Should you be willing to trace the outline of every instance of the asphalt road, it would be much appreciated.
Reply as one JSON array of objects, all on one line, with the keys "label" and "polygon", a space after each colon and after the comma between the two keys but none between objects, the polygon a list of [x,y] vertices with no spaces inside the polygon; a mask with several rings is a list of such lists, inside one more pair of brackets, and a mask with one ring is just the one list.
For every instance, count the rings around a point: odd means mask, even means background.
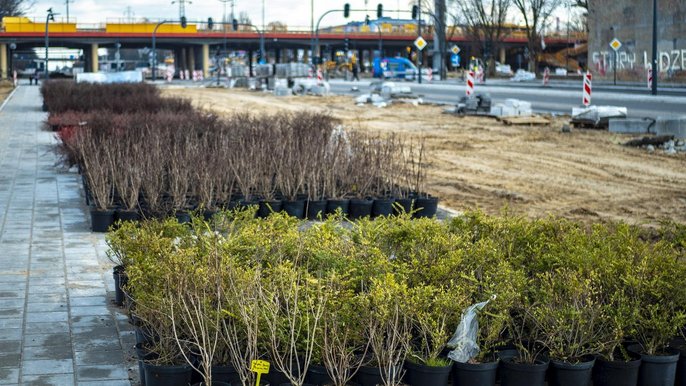
[{"label": "asphalt road", "polygon": [[[666,90],[655,96],[649,95],[648,91],[630,87],[618,87],[614,89],[610,86],[602,86],[592,93],[592,104],[597,105],[623,106],[628,108],[628,116],[636,118],[648,117],[653,118],[660,116],[665,117],[686,116],[686,91],[680,90]],[[581,107],[582,89],[580,83],[576,90],[571,84],[562,84],[544,88],[538,84],[509,84],[505,81],[493,81],[486,84],[476,84],[475,92],[489,92],[495,104],[510,98],[514,98],[531,102],[534,111],[543,113],[570,114],[573,107]],[[413,92],[422,96],[424,101],[445,104],[455,104],[465,94],[465,87],[463,83],[456,80],[450,80],[442,83],[422,84],[403,82],[403,84],[410,85]],[[340,80],[330,80],[331,90],[334,94],[349,95],[357,95],[368,92],[370,81],[348,82]],[[358,87],[359,91],[350,91],[353,86]]]}]

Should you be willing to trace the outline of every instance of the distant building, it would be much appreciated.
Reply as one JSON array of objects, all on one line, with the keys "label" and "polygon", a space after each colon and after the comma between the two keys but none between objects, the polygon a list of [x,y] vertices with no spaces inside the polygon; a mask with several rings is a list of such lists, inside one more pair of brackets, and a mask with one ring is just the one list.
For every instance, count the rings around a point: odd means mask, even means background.
[{"label": "distant building", "polygon": [[[608,44],[616,37],[622,44],[616,54],[617,79],[631,81],[646,81],[646,75],[652,59],[652,23],[653,19],[652,0],[596,0],[589,2],[589,11],[588,15],[589,31],[588,40],[589,44],[588,57],[589,68],[594,75],[603,79],[610,79],[614,78],[615,52]],[[671,82],[686,83],[686,0],[658,0],[658,65],[659,79]]]}]

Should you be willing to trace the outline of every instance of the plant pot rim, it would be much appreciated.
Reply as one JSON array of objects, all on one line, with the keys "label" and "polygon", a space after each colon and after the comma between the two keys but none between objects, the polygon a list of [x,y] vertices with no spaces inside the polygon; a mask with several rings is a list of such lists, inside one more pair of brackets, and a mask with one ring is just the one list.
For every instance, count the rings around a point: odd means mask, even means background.
[{"label": "plant pot rim", "polygon": [[666,349],[668,353],[664,354],[651,355],[651,354],[640,353],[642,362],[657,363],[669,363],[678,361],[682,351],[672,348],[668,348]]},{"label": "plant pot rim", "polygon": [[449,364],[442,366],[431,366],[421,363],[417,363],[410,360],[405,360],[405,367],[409,369],[420,370],[426,372],[443,372],[451,369],[453,365],[452,361],[449,361]]},{"label": "plant pot rim", "polygon": [[575,369],[579,370],[592,368],[594,366],[596,358],[592,356],[585,356],[581,359],[586,359],[574,363],[566,361],[551,358],[550,362],[555,368],[564,369]]},{"label": "plant pot rim", "polygon": [[460,369],[477,372],[480,371],[489,371],[497,369],[500,363],[499,359],[495,360],[497,361],[487,362],[474,363],[464,362],[459,362],[453,361],[453,365],[456,369]]},{"label": "plant pot rim", "polygon": [[547,368],[549,365],[550,361],[546,359],[541,359],[539,358],[535,359],[534,363],[525,363],[515,362],[516,356],[514,357],[509,357],[501,358],[503,365],[507,367],[515,367],[524,369],[526,368],[537,369],[533,371],[540,371],[540,369]]}]

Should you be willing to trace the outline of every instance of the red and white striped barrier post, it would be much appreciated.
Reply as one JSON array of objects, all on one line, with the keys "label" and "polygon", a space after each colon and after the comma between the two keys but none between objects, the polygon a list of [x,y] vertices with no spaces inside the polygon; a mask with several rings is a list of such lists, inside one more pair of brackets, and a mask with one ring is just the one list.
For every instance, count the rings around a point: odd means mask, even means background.
[{"label": "red and white striped barrier post", "polygon": [[183,72],[185,72],[185,79],[187,80],[191,80],[190,73],[191,72],[187,69]]},{"label": "red and white striped barrier post", "polygon": [[653,76],[652,68],[650,66],[647,70],[647,85],[648,89],[650,89],[652,88]]},{"label": "red and white striped barrier post", "polygon": [[185,71],[181,70],[179,73],[180,78],[181,80],[185,80]]},{"label": "red and white striped barrier post", "polygon": [[319,85],[323,83],[323,74],[321,69],[317,69],[317,84]]},{"label": "red and white striped barrier post", "polygon": [[312,79],[313,77],[313,71],[311,67],[309,68],[308,69],[308,79]]},{"label": "red and white striped barrier post", "polygon": [[474,92],[474,72],[470,70],[467,74],[466,85],[466,95],[467,97],[471,96]]},{"label": "red and white striped barrier post", "polygon": [[592,75],[589,71],[584,75],[583,88],[583,95],[582,102],[584,106],[588,106],[591,104],[592,84]]},{"label": "red and white striped barrier post", "polygon": [[546,67],[543,74],[543,86],[546,87],[550,84],[549,83],[550,71],[548,67]]},{"label": "red and white striped barrier post", "polygon": [[17,70],[13,71],[13,83],[14,87],[17,87],[18,83],[17,71],[15,71]]},{"label": "red and white striped barrier post", "polygon": [[166,72],[166,80],[167,82],[171,82],[173,78],[174,73],[173,69],[167,69]]}]

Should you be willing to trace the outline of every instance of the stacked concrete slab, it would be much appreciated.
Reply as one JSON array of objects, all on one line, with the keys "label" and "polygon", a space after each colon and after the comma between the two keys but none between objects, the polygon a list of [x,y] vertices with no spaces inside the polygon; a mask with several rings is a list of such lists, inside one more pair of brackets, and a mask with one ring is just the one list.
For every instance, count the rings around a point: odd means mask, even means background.
[{"label": "stacked concrete slab", "polygon": [[669,118],[658,117],[655,124],[655,134],[660,135],[673,135],[675,138],[686,139],[686,116],[681,116],[683,117]]},{"label": "stacked concrete slab", "polygon": [[529,102],[516,99],[506,99],[504,103],[500,103],[495,105],[491,107],[490,114],[491,115],[499,117],[524,116],[532,116],[532,110],[531,103]]},{"label": "stacked concrete slab", "polygon": [[641,119],[631,118],[629,119],[609,119],[609,131],[615,133],[640,134],[655,133],[655,120],[651,119]]}]

